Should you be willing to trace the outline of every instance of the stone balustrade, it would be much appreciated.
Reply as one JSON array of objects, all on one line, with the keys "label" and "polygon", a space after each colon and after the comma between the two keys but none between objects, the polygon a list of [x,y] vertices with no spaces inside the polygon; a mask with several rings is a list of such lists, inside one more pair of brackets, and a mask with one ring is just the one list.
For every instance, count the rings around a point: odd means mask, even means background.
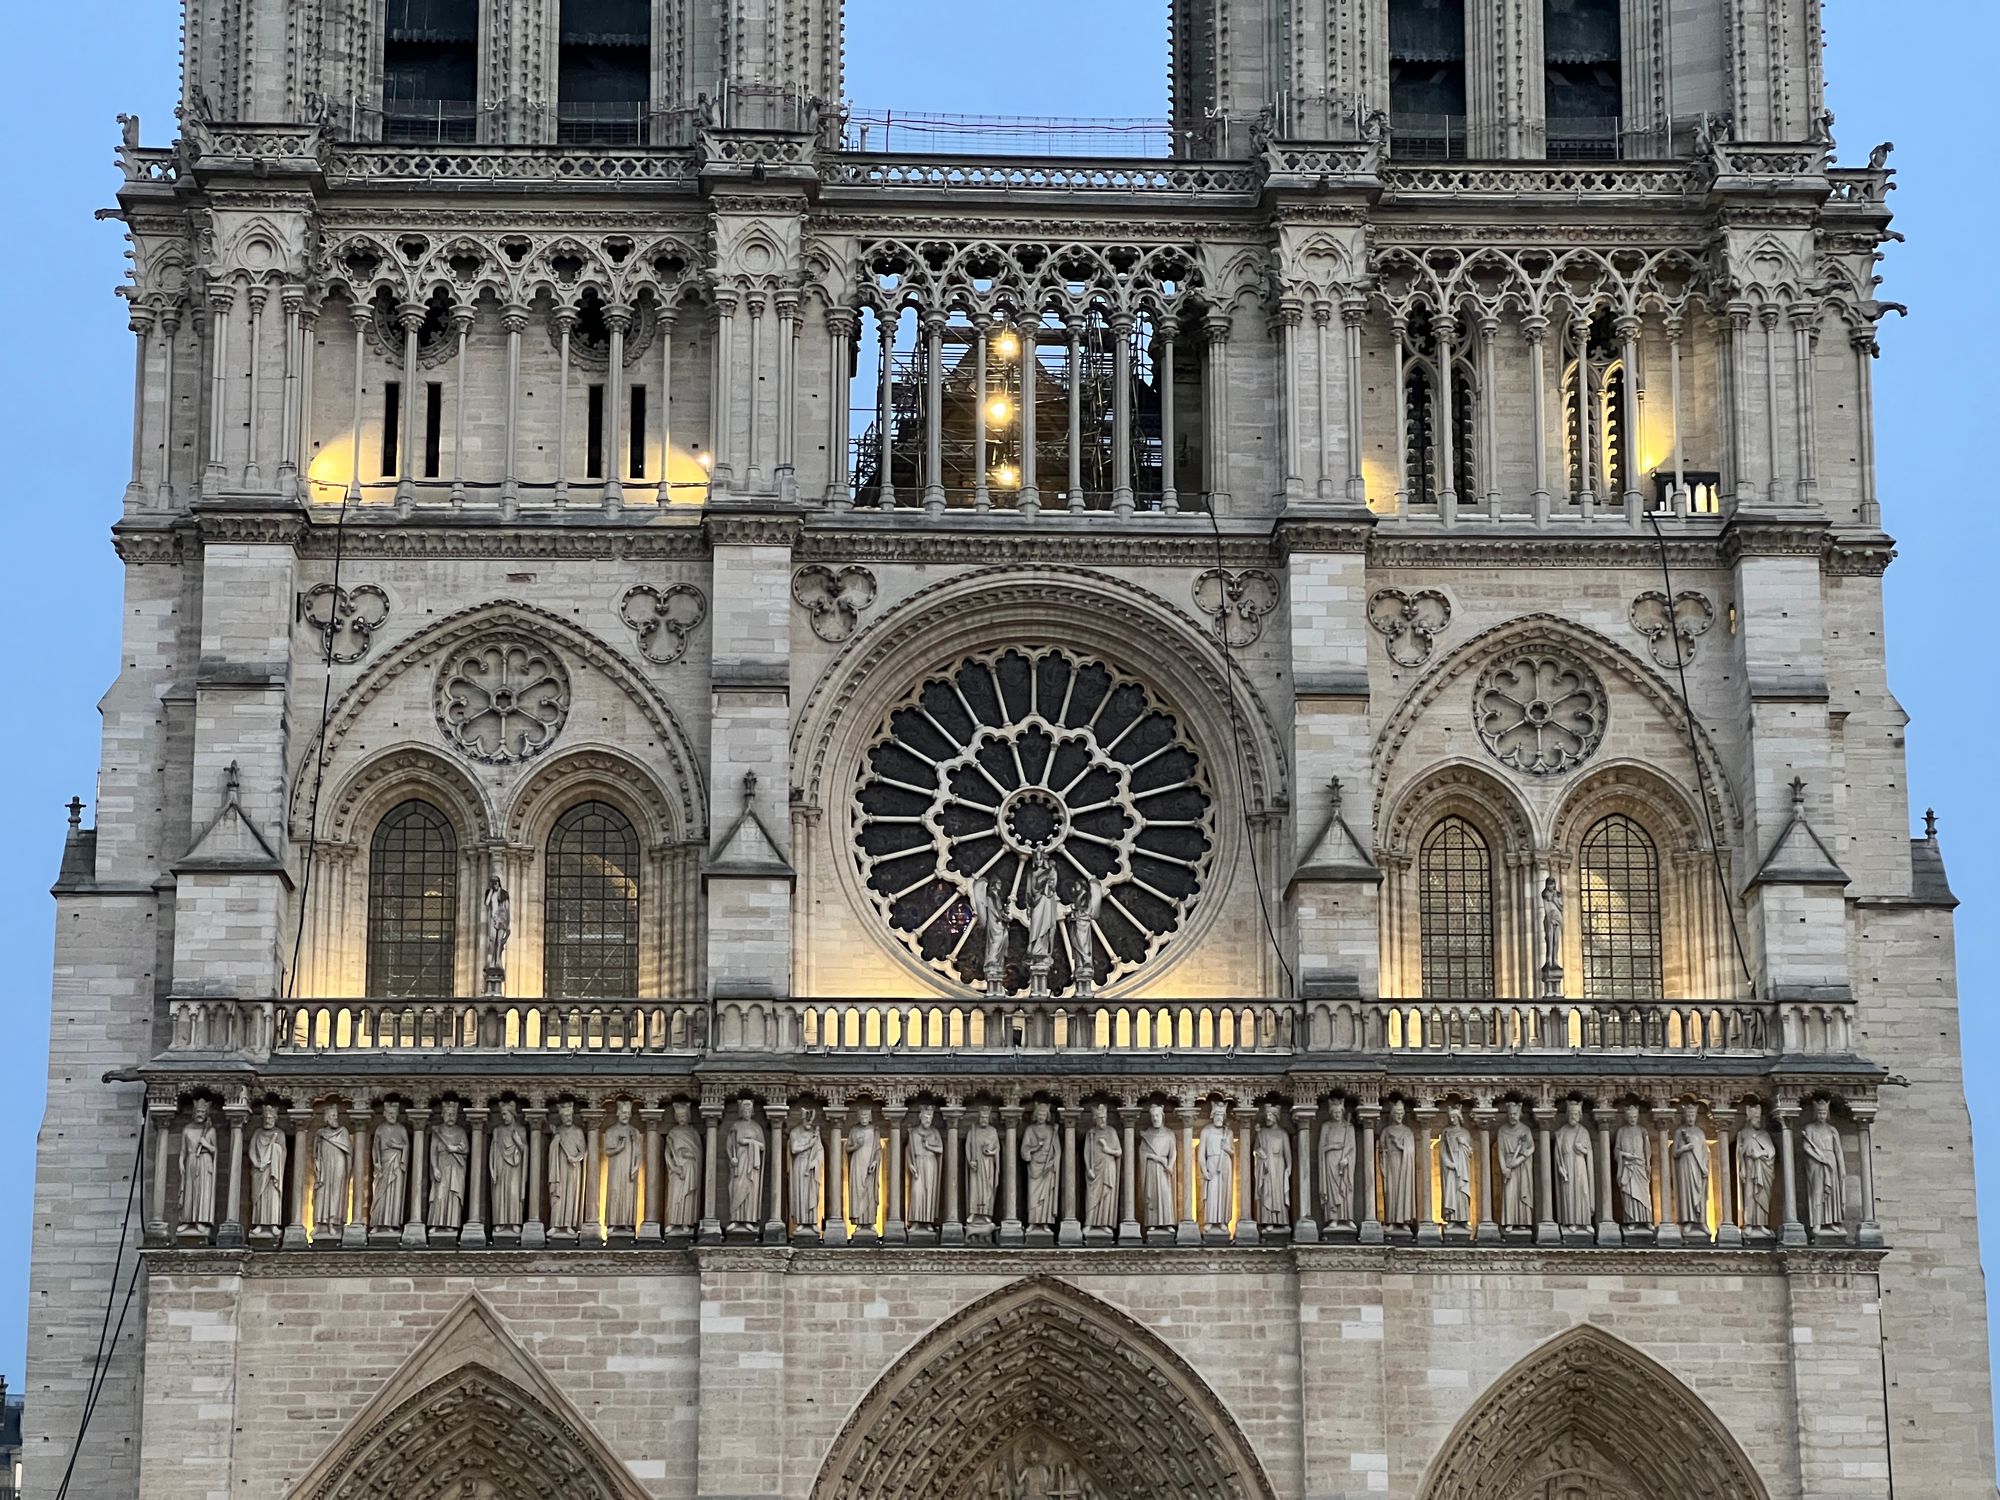
[{"label": "stone balustrade", "polygon": [[287,1001],[188,998],[171,1001],[167,1055],[328,1056],[380,1053],[493,1054],[524,1058],[599,1053],[639,1055],[905,1053],[1443,1054],[1482,1057],[1715,1057],[1844,1056],[1853,1052],[1852,1006],[1845,1002],[1710,1000],[1595,1002],[1561,999],[1470,1002],[1385,999],[1239,1000],[979,999],[835,999],[599,1000],[515,999],[318,999]]},{"label": "stone balustrade", "polygon": [[1640,1086],[1551,1079],[1526,1087],[1446,1077],[1409,1081],[1349,1076],[1273,1079],[1078,1077],[1024,1081],[957,1075],[938,1081],[831,1074],[779,1082],[766,1073],[669,1091],[600,1079],[548,1091],[493,1084],[440,1089],[432,1079],[373,1090],[290,1091],[282,1074],[254,1084],[154,1079],[148,1091],[151,1163],[146,1201],[149,1244],[286,1250],[381,1247],[470,1249],[755,1243],[804,1245],[1254,1245],[1322,1243],[1650,1248],[1880,1247],[1872,1164],[1873,1083],[1802,1080],[1750,1087],[1721,1078]]}]

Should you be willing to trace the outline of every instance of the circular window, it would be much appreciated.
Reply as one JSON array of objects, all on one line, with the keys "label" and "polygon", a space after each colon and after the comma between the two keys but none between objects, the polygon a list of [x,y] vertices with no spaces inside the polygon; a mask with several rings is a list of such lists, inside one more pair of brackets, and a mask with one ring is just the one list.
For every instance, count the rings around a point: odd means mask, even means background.
[{"label": "circular window", "polygon": [[1578,766],[1597,749],[1606,727],[1607,701],[1602,684],[1590,668],[1541,650],[1518,651],[1497,661],[1482,674],[1474,690],[1475,724],[1482,743],[1501,763],[1533,776],[1558,774]]},{"label": "circular window", "polygon": [[436,681],[437,720],[447,739],[472,759],[497,764],[525,761],[548,747],[562,728],[570,706],[569,676],[557,655],[523,637],[493,637],[449,655]]},{"label": "circular window", "polygon": [[886,717],[863,761],[856,791],[857,858],[865,887],[902,942],[925,966],[964,985],[1020,993],[1043,988],[1053,995],[1112,983],[1138,969],[1181,929],[1201,890],[1213,847],[1213,801],[1204,767],[1178,719],[1147,687],[1113,665],[1052,648],[1038,651],[1011,649],[975,656],[929,678]]}]

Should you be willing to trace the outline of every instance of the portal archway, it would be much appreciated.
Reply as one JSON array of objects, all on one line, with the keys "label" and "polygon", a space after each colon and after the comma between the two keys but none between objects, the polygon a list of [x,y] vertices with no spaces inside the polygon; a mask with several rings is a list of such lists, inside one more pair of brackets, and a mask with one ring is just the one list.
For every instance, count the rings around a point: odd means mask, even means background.
[{"label": "portal archway", "polygon": [[1005,1288],[963,1310],[927,1335],[884,1375],[838,1436],[812,1492],[813,1500],[1083,1500],[1274,1500],[1270,1483],[1239,1429],[1198,1376],[1162,1340],[1107,1305],[1059,1281],[1036,1279]]},{"label": "portal archway", "polygon": [[1767,1500],[1766,1492],[1737,1442],[1704,1403],[1667,1370],[1629,1345],[1590,1325],[1579,1325],[1534,1351],[1496,1381],[1459,1423],[1431,1469],[1420,1500],[1735,1500]]}]

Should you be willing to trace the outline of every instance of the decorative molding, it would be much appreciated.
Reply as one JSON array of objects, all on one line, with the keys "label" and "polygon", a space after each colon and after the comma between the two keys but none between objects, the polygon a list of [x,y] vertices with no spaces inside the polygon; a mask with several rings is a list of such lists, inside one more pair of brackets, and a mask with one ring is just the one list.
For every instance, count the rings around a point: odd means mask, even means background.
[{"label": "decorative molding", "polygon": [[1675,668],[1691,664],[1695,656],[1695,642],[1713,626],[1716,616],[1714,607],[1705,595],[1694,591],[1678,591],[1671,601],[1661,591],[1647,591],[1636,596],[1628,614],[1634,629],[1647,639],[1650,654],[1661,667]]},{"label": "decorative molding", "polygon": [[446,741],[470,759],[489,764],[504,765],[529,760],[551,746],[567,720],[571,698],[569,674],[559,655],[531,636],[493,632],[445,657],[437,675],[434,696],[436,719]]},{"label": "decorative molding", "polygon": [[1254,644],[1261,634],[1262,620],[1276,608],[1281,590],[1275,574],[1258,567],[1235,573],[1219,567],[1206,569],[1193,580],[1190,593],[1197,608],[1216,622],[1215,633],[1229,648],[1238,649]]},{"label": "decorative molding", "polygon": [[1486,668],[1473,686],[1474,726],[1482,744],[1502,765],[1535,777],[1558,775],[1576,768],[1591,756],[1602,742],[1608,716],[1608,700],[1601,682],[1589,667],[1572,660],[1557,648],[1531,644],[1515,648]]},{"label": "decorative molding", "polygon": [[619,617],[635,634],[639,650],[646,659],[660,665],[676,664],[684,658],[691,636],[708,615],[707,599],[700,589],[687,583],[675,583],[660,587],[642,584],[629,588],[619,602]]},{"label": "decorative molding", "polygon": [[812,564],[799,569],[793,576],[791,589],[794,600],[808,612],[814,633],[822,640],[836,644],[847,641],[858,628],[860,617],[876,600],[878,591],[874,575],[864,567],[848,566],[836,570],[821,564]]},{"label": "decorative molding", "polygon": [[[390,606],[386,592],[369,583],[351,589],[329,583],[313,585],[299,596],[298,616],[321,637],[321,660],[342,664],[354,664],[367,654],[374,634],[389,618]],[[344,640],[349,644],[344,651],[339,644]]]},{"label": "decorative molding", "polygon": [[1368,615],[1370,626],[1383,638],[1388,655],[1395,664],[1408,668],[1420,667],[1431,658],[1437,637],[1449,627],[1453,612],[1448,598],[1439,590],[1425,589],[1407,593],[1401,589],[1389,588],[1376,591],[1369,600]]},{"label": "decorative molding", "polygon": [[[641,562],[694,562],[707,560],[710,548],[701,527],[694,525],[662,526],[647,509],[628,512],[630,523],[621,526],[545,527],[533,523],[469,525],[456,516],[449,526],[391,518],[385,506],[380,525],[350,515],[338,548],[347,559],[387,560],[410,559],[634,561]],[[316,519],[300,551],[303,558],[329,561],[337,550],[331,519]]]},{"label": "decorative molding", "polygon": [[[814,517],[794,553],[797,560],[831,565],[848,562],[934,566],[1072,566],[1149,568],[1217,565],[1218,549],[1212,531],[1154,516],[1119,524],[1094,515],[1086,527],[1066,531],[1029,530],[1027,521],[1011,514],[978,529],[952,530],[858,527],[843,523],[847,518],[830,517],[824,526]],[[1277,556],[1267,536],[1225,535],[1219,560],[1227,567],[1239,568],[1273,564]]]}]

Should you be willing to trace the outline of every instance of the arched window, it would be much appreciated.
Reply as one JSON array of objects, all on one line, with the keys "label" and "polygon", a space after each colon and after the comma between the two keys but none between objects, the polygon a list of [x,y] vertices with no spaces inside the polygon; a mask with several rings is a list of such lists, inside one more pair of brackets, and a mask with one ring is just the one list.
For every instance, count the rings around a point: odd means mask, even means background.
[{"label": "arched window", "polygon": [[1599,1000],[1657,999],[1663,995],[1661,891],[1658,851],[1654,841],[1637,821],[1623,814],[1612,814],[1595,823],[1584,837],[1580,854],[1582,961],[1585,999]]},{"label": "arched window", "polygon": [[[1467,332],[1461,327],[1450,350],[1444,350],[1429,314],[1419,313],[1411,318],[1406,336],[1404,376],[1404,472],[1409,498],[1421,502],[1438,502],[1445,488],[1446,436],[1449,440],[1451,492],[1462,499],[1478,495],[1481,481],[1478,462],[1477,377],[1473,363],[1467,358]],[[1442,430],[1443,414],[1439,396],[1441,359],[1451,359],[1451,418],[1448,431]]]},{"label": "arched window", "polygon": [[550,997],[581,998],[633,997],[638,994],[639,940],[639,843],[631,822],[615,808],[601,801],[587,801],[570,808],[557,820],[547,847],[544,928],[544,991]]},{"label": "arched window", "polygon": [[367,913],[367,987],[369,995],[449,997],[456,993],[455,972],[458,855],[455,832],[449,820],[432,804],[412,799],[393,807],[377,826],[371,840]]},{"label": "arched window", "polygon": [[1575,357],[1576,339],[1571,339],[1571,356],[1564,371],[1564,445],[1571,497],[1579,497],[1586,491],[1603,498],[1616,499],[1632,487],[1622,352],[1614,321],[1608,313],[1598,313],[1588,325],[1588,408],[1579,409],[1578,381],[1581,365]]},{"label": "arched window", "polygon": [[1620,156],[1623,100],[1621,0],[1544,0],[1545,96],[1548,153],[1551,159],[1608,159]]},{"label": "arched window", "polygon": [[1442,819],[1424,838],[1419,855],[1419,911],[1423,994],[1426,999],[1485,999],[1494,996],[1494,915],[1491,849],[1475,827],[1465,819],[1454,815]]}]

